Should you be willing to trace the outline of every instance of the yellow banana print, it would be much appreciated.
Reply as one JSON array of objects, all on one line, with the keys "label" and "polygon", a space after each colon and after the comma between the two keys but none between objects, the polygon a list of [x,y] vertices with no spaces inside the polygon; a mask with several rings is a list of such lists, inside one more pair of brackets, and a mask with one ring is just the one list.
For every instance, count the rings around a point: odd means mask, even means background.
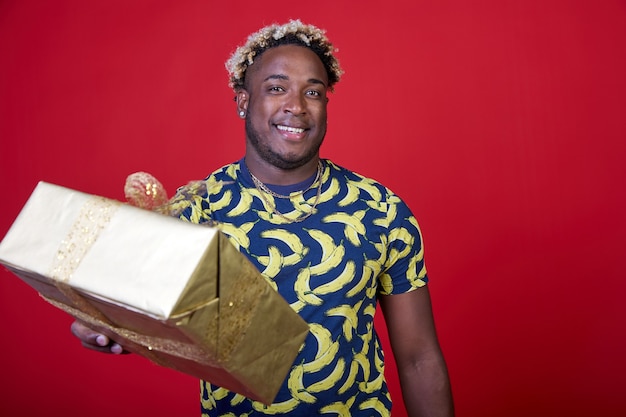
[{"label": "yellow banana print", "polygon": [[290,255],[284,256],[283,257],[283,266],[290,266],[295,265],[301,261],[308,252],[310,248],[306,247],[305,246],[302,253],[294,253]]},{"label": "yellow banana print", "polygon": [[381,388],[384,381],[384,364],[382,354],[375,353],[374,359],[375,363],[376,370],[378,371],[378,374],[374,380],[368,381],[369,375],[365,378],[365,382],[359,383],[359,388],[362,392],[371,393],[375,392]]},{"label": "yellow banana print", "polygon": [[379,346],[379,342],[378,341],[376,342],[377,350],[374,359],[374,363],[377,370],[382,373],[384,370],[384,359],[382,351],[378,350]]},{"label": "yellow banana print", "polygon": [[[185,200],[175,201],[175,200],[166,204],[168,205],[164,208],[167,213],[180,213],[188,207],[192,206],[192,202],[189,200]],[[182,219],[184,220],[193,222],[193,220],[192,219],[186,220],[188,219]]]},{"label": "yellow banana print", "polygon": [[353,405],[356,399],[356,394],[348,399],[345,403],[341,402],[335,402],[321,408],[320,413],[324,414],[331,413],[335,413],[339,417],[350,417],[351,415],[350,409]]},{"label": "yellow banana print", "polygon": [[298,313],[308,304],[304,302],[303,301],[299,299],[295,301],[291,303],[290,302],[290,307],[297,313]]},{"label": "yellow banana print", "polygon": [[304,386],[303,383],[304,370],[302,364],[298,364],[293,367],[289,375],[287,382],[288,387],[293,397],[303,402],[309,403],[313,403],[316,401],[316,397],[310,394]]},{"label": "yellow banana print", "polygon": [[213,410],[216,406],[216,402],[214,396],[213,398],[212,392],[209,392],[206,399],[205,398],[205,394],[207,390],[207,384],[203,383],[201,385],[201,406],[205,409],[209,410]]},{"label": "yellow banana print", "polygon": [[309,329],[311,333],[315,338],[317,342],[318,347],[317,352],[315,356],[315,360],[319,359],[323,354],[329,350],[332,341],[331,336],[331,332],[325,327],[317,323],[309,323]]},{"label": "yellow banana print", "polygon": [[[363,355],[367,356],[367,355],[369,351],[371,339],[372,339],[373,335],[372,333],[367,333],[365,334],[360,336],[363,342],[363,346],[361,352]],[[371,322],[366,325],[368,332],[372,332],[371,331],[373,327],[373,322]]]},{"label": "yellow banana print", "polygon": [[250,245],[250,241],[247,235],[257,221],[249,222],[245,223],[238,227],[232,224],[228,223],[219,223],[218,227],[222,232],[231,237],[230,241],[239,249],[239,245],[247,250]]},{"label": "yellow banana print", "polygon": [[419,287],[425,286],[425,283],[419,279],[423,278],[426,274],[425,266],[422,266],[421,270],[417,272],[417,264],[423,260],[423,252],[421,251],[410,258],[406,274],[407,279],[411,282],[415,284]]},{"label": "yellow banana print", "polygon": [[369,207],[382,213],[385,213],[387,210],[387,203],[384,202],[367,200],[366,203]]},{"label": "yellow banana print", "polygon": [[296,281],[294,285],[294,289],[299,300],[307,304],[310,304],[318,306],[322,304],[323,300],[318,297],[311,290],[309,285],[311,273],[311,268],[307,267],[303,267],[299,272],[296,278]]},{"label": "yellow banana print", "polygon": [[395,204],[387,204],[387,207],[386,216],[374,220],[373,222],[374,224],[385,228],[389,226],[395,219],[397,215],[397,205]]},{"label": "yellow banana print", "polygon": [[378,416],[383,417],[390,417],[390,413],[385,406],[381,402],[378,398],[374,397],[364,401],[359,405],[359,409],[363,410],[368,409],[375,410]]},{"label": "yellow banana print", "polygon": [[365,210],[360,210],[352,214],[344,212],[339,212],[327,215],[321,220],[325,223],[337,222],[342,223],[351,227],[355,229],[357,233],[364,236],[366,232],[364,224],[361,221],[365,213]]},{"label": "yellow banana print", "polygon": [[283,256],[279,250],[276,246],[271,245],[268,247],[269,255],[268,257],[269,259],[265,269],[261,273],[267,277],[273,278],[279,273],[282,268],[283,264]]},{"label": "yellow banana print", "polygon": [[373,271],[374,276],[377,276],[381,270],[383,264],[379,261],[381,260],[370,259],[366,259],[364,265],[372,269]]},{"label": "yellow banana print", "polygon": [[305,248],[299,236],[294,233],[284,229],[269,229],[261,232],[261,237],[275,239],[281,241],[287,245],[294,253],[302,254]]},{"label": "yellow banana print", "polygon": [[229,393],[229,391],[225,389],[220,387],[217,387],[212,390],[213,397],[217,400],[221,400],[226,397]]},{"label": "yellow banana print", "polygon": [[313,373],[319,371],[330,364],[334,359],[339,350],[339,339],[330,344],[327,350],[322,353],[319,358],[317,358],[311,362],[303,363],[303,368],[306,373]]},{"label": "yellow banana print", "polygon": [[374,219],[372,223],[377,226],[385,228],[387,228],[389,223],[385,217],[380,217],[382,218],[378,218]]},{"label": "yellow banana print", "polygon": [[205,215],[196,205],[192,206],[192,212],[190,217],[190,221],[193,223],[201,223],[201,219],[205,219]]},{"label": "yellow banana print", "polygon": [[352,341],[353,330],[355,330],[358,324],[358,319],[357,314],[364,300],[361,300],[353,306],[346,304],[341,305],[330,309],[324,313],[328,316],[343,316],[345,319],[343,325],[344,335],[348,341]]},{"label": "yellow banana print", "polygon": [[387,237],[384,233],[379,236],[380,238],[380,243],[373,243],[374,247],[376,248],[380,255],[378,259],[375,261],[381,265],[385,263],[387,258]]},{"label": "yellow banana print", "polygon": [[380,291],[384,294],[391,294],[393,290],[393,283],[390,275],[386,273],[379,275]]},{"label": "yellow banana print", "polygon": [[[319,198],[318,203],[319,204],[329,201],[335,197],[339,193],[340,189],[340,183],[336,178],[332,178],[331,182],[328,188],[323,192],[321,194]],[[313,205],[317,198],[314,196],[309,199],[308,204]]]},{"label": "yellow banana print", "polygon": [[215,202],[211,204],[211,209],[212,211],[216,211],[220,210],[224,208],[230,204],[232,200],[232,191],[230,190],[226,190],[222,196]]},{"label": "yellow banana print", "polygon": [[363,378],[366,382],[369,378],[371,373],[370,364],[369,360],[367,358],[364,353],[360,352],[356,352],[353,357],[353,360],[357,362],[362,370],[363,372]]},{"label": "yellow banana print", "polygon": [[369,265],[365,264],[363,268],[361,278],[346,294],[348,298],[352,297],[361,292],[366,285],[372,281],[373,275],[373,269]]},{"label": "yellow banana print", "polygon": [[237,174],[239,171],[238,166],[235,164],[231,164],[233,165],[229,165],[226,170],[226,174],[234,180],[238,179],[237,178]]},{"label": "yellow banana print", "polygon": [[359,181],[353,181],[352,183],[357,187],[363,190],[368,193],[371,197],[371,199],[378,202],[382,201],[382,195],[379,189],[375,186],[374,186],[372,182],[366,178],[362,177]]},{"label": "yellow banana print", "polygon": [[307,391],[315,393],[325,391],[333,387],[336,383],[343,375],[345,367],[345,359],[340,357],[337,362],[335,367],[328,376],[321,380],[307,387]]},{"label": "yellow banana print", "polygon": [[398,227],[391,230],[389,234],[389,245],[396,240],[400,240],[405,243],[405,247],[402,251],[398,251],[396,248],[392,248],[389,253],[390,253],[389,258],[393,260],[394,259],[399,259],[405,257],[411,250],[414,243],[415,238],[406,228],[402,227]]},{"label": "yellow banana print", "polygon": [[294,410],[301,402],[295,398],[291,398],[287,400],[279,403],[275,403],[268,407],[262,403],[255,401],[252,402],[252,407],[257,411],[272,415],[279,414],[285,414],[290,412]]},{"label": "yellow banana print", "polygon": [[321,246],[322,252],[321,261],[324,262],[336,248],[336,246],[332,237],[326,233],[320,230],[316,229],[303,229],[308,232],[311,237]]},{"label": "yellow banana print", "polygon": [[361,244],[360,238],[358,233],[356,229],[350,226],[346,225],[344,228],[344,234],[348,241],[350,241],[355,247],[359,247]]},{"label": "yellow banana print", "polygon": [[312,266],[308,269],[311,275],[321,275],[325,274],[339,265],[343,259],[345,254],[345,247],[342,243],[336,247],[331,254],[327,256],[327,258],[320,263]]},{"label": "yellow banana print", "polygon": [[261,265],[267,267],[268,264],[269,266],[270,260],[270,256],[268,255],[252,255]]},{"label": "yellow banana print", "polygon": [[344,207],[348,206],[352,204],[358,200],[360,196],[360,188],[354,185],[352,181],[348,180],[346,184],[347,186],[347,193],[338,203],[338,207]]},{"label": "yellow banana print", "polygon": [[240,394],[235,394],[231,400],[230,402],[231,406],[234,406],[241,403],[247,398]]},{"label": "yellow banana print", "polygon": [[352,360],[350,366],[348,376],[346,380],[338,390],[339,395],[344,393],[350,388],[354,385],[359,368],[359,364],[356,360]]},{"label": "yellow banana print", "polygon": [[333,280],[316,288],[314,291],[317,294],[323,295],[331,293],[337,292],[354,279],[356,267],[355,262],[351,260],[348,260],[345,266],[343,271]]},{"label": "yellow banana print", "polygon": [[364,308],[363,313],[365,315],[369,315],[373,318],[374,318],[376,310],[376,308],[374,304],[370,304]]},{"label": "yellow banana print", "polygon": [[284,217],[278,216],[270,211],[264,211],[253,209],[260,219],[269,223],[277,225],[282,225],[289,224],[293,223],[293,220],[301,216],[302,212],[298,210],[292,210],[291,212],[283,213]]},{"label": "yellow banana print", "polygon": [[397,214],[397,205],[395,204],[389,204],[387,214],[387,218],[388,224],[390,224],[395,221]]},{"label": "yellow banana print", "polygon": [[384,374],[380,372],[374,380],[359,383],[359,388],[361,391],[369,394],[374,392],[380,389],[381,388],[384,381]]},{"label": "yellow banana print", "polygon": [[311,196],[306,200],[304,199],[303,194],[300,193],[296,195],[291,196],[290,201],[293,203],[294,207],[302,213],[309,212],[314,205],[317,200],[317,205],[331,200],[340,192],[340,183],[336,178],[332,178],[329,185],[326,190],[322,191],[318,199],[316,194]]},{"label": "yellow banana print", "polygon": [[398,204],[402,202],[402,201],[398,195],[388,192],[390,191],[388,189],[386,200],[391,204]]},{"label": "yellow banana print", "polygon": [[244,190],[242,190],[240,194],[240,198],[237,204],[233,209],[226,213],[226,217],[234,217],[239,216],[249,211],[252,204],[253,200],[252,194],[249,193]]},{"label": "yellow banana print", "polygon": [[321,325],[316,323],[310,323],[310,331],[317,340],[318,348],[316,355],[313,361],[307,363],[303,363],[303,369],[305,373],[312,373],[317,372],[332,362],[339,349],[339,341],[332,341],[330,331]]}]

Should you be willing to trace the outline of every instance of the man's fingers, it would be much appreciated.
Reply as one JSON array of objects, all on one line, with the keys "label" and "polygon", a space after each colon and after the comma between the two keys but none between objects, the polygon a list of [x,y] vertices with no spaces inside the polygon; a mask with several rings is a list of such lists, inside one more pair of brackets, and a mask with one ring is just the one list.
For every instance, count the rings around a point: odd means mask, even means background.
[{"label": "man's fingers", "polygon": [[73,335],[79,339],[84,344],[96,346],[107,346],[109,342],[108,337],[102,334],[97,332],[78,321],[74,321],[72,324],[70,329]]},{"label": "man's fingers", "polygon": [[79,339],[84,347],[93,350],[104,353],[111,353],[116,354],[129,353],[124,350],[122,346],[112,340],[108,337],[92,329],[78,321],[74,321],[72,324],[70,329],[73,335]]}]

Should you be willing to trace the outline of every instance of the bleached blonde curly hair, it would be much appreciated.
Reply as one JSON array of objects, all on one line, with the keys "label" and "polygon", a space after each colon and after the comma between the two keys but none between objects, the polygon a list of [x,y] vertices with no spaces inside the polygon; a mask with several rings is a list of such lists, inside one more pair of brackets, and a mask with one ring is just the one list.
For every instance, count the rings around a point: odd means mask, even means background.
[{"label": "bleached blonde curly hair", "polygon": [[244,45],[238,47],[226,62],[225,65],[229,75],[229,86],[236,91],[244,87],[246,70],[265,50],[278,46],[293,44],[308,47],[320,58],[327,72],[329,81],[329,88],[332,92],[333,87],[339,80],[343,72],[334,54],[336,50],[326,36],[325,31],[315,26],[304,24],[299,20],[292,20],[282,25],[275,24],[269,25],[250,35]]}]

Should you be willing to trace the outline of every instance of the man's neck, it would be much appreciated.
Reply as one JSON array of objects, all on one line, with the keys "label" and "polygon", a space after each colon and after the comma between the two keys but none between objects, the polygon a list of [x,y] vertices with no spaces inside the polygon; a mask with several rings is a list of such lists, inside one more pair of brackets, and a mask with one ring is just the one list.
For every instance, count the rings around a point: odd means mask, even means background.
[{"label": "man's neck", "polygon": [[319,157],[314,158],[303,166],[288,170],[277,167],[259,158],[255,158],[247,154],[244,159],[246,165],[251,174],[252,174],[261,181],[266,184],[277,185],[281,186],[301,183],[317,173],[319,161]]}]

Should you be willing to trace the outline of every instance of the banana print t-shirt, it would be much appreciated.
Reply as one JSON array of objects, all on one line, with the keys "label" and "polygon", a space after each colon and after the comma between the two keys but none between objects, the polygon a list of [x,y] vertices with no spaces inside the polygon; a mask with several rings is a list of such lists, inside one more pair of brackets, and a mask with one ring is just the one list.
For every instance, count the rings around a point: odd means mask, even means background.
[{"label": "banana print t-shirt", "polygon": [[180,188],[172,203],[178,210],[182,219],[192,222],[213,224],[228,236],[230,240],[262,273],[269,282],[310,326],[310,332],[273,404],[269,406],[201,381],[201,407],[203,416],[311,415],[350,416],[390,416],[391,400],[384,377],[383,354],[374,326],[377,296],[404,293],[426,285],[427,281],[420,230],[414,217],[404,202],[391,191],[380,184],[323,159],[320,178],[316,181],[312,178],[287,198],[277,197],[285,192],[273,186],[275,196],[256,187],[242,160],[222,167],[202,182]]}]

